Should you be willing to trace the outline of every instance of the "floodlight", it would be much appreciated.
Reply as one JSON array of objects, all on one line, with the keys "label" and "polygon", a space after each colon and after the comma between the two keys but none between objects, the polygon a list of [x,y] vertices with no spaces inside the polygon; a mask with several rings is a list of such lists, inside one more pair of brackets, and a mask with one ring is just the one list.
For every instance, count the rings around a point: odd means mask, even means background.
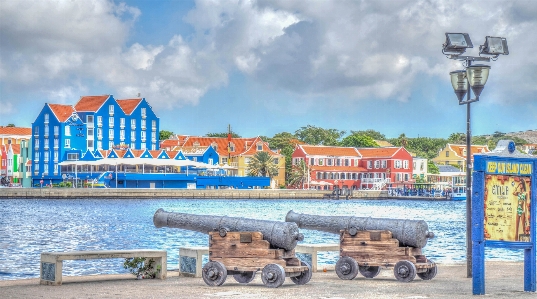
[{"label": "floodlight", "polygon": [[451,72],[450,71],[451,83],[460,103],[463,99],[463,97],[467,94],[468,86],[468,82],[466,78],[466,71],[464,70],[459,70]]},{"label": "floodlight", "polygon": [[478,98],[486,83],[489,75],[490,67],[489,65],[473,65],[467,67],[466,71],[468,80],[472,89],[477,98]]},{"label": "floodlight", "polygon": [[467,48],[473,48],[473,45],[468,34],[466,33],[446,33],[446,41],[443,45],[443,53],[450,53],[461,54],[465,52]]},{"label": "floodlight", "polygon": [[506,55],[510,54],[509,53],[506,39],[507,38],[486,36],[486,39],[485,44],[480,46],[480,54],[495,55],[497,56],[501,54]]}]

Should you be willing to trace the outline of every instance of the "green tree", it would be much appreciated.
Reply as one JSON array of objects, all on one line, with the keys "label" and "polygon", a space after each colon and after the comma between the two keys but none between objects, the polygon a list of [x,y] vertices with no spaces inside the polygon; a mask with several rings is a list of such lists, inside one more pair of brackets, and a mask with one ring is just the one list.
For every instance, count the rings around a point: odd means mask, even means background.
[{"label": "green tree", "polygon": [[300,160],[297,165],[293,165],[289,175],[288,184],[288,185],[303,189],[305,184],[310,176],[311,172],[311,168],[307,166],[304,160]]},{"label": "green tree", "polygon": [[466,134],[462,133],[452,133],[448,138],[448,143],[455,144],[466,144]]},{"label": "green tree", "polygon": [[341,146],[350,147],[379,147],[379,146],[372,137],[366,135],[354,133],[344,138],[343,139],[340,144]]},{"label": "green tree", "polygon": [[265,177],[267,176],[271,178],[277,175],[278,171],[278,165],[274,163],[273,157],[267,152],[261,151],[263,152],[257,152],[251,159],[247,167],[247,170],[250,176],[260,176]]},{"label": "green tree", "polygon": [[15,124],[11,123],[6,126],[8,127],[16,127]]},{"label": "green tree", "polygon": [[305,126],[307,127],[302,127],[295,132],[295,136],[300,140],[307,144],[314,145],[324,145],[335,146],[339,144],[339,140],[346,132],[335,129],[325,129],[310,125]]},{"label": "green tree", "polygon": [[174,136],[174,133],[170,131],[162,130],[160,130],[159,133],[159,140],[161,140],[161,141],[169,139],[173,134]]},{"label": "green tree", "polygon": [[[208,133],[204,136],[209,137],[214,137],[227,138],[228,134],[228,132],[224,132],[220,133]],[[232,138],[241,138],[241,136],[232,131],[231,134]]]},{"label": "green tree", "polygon": [[427,172],[431,174],[440,174],[439,169],[435,163],[431,160],[428,160],[428,166]]},{"label": "green tree", "polygon": [[351,129],[351,135],[353,134],[364,135],[368,136],[375,140],[386,140],[386,139],[385,135],[380,133],[380,132],[370,129],[366,130],[358,131],[352,131]]},{"label": "green tree", "polygon": [[295,149],[296,145],[296,138],[293,134],[286,132],[276,133],[272,138],[262,137],[262,140],[268,142],[271,149],[274,150],[280,150],[280,153],[285,157],[286,181],[288,185],[289,177],[291,173],[292,163],[291,164],[292,159],[292,155]]}]

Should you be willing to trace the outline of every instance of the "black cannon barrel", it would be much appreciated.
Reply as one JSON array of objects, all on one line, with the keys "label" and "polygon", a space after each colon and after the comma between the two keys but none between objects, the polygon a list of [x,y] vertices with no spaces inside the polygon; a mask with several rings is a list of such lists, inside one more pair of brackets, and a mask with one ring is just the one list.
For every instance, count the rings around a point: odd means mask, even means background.
[{"label": "black cannon barrel", "polygon": [[293,222],[297,224],[299,228],[303,228],[339,234],[340,230],[353,228],[359,230],[387,230],[391,231],[394,238],[398,239],[401,245],[419,248],[423,248],[427,244],[427,240],[434,237],[434,233],[429,231],[427,223],[422,220],[388,219],[380,218],[363,217],[345,216],[331,216],[313,215],[297,213],[291,210],[287,213],[285,221],[289,222]]},{"label": "black cannon barrel", "polygon": [[281,248],[287,250],[292,250],[296,247],[297,241],[303,241],[303,236],[299,231],[297,224],[290,222],[251,219],[238,217],[233,217],[209,215],[197,215],[184,213],[166,212],[161,208],[155,212],[153,220],[154,224],[157,228],[164,227],[179,228],[203,233],[207,234],[212,231],[218,231],[223,230],[231,232],[250,231],[257,231],[263,233],[263,238],[269,242],[274,247]]}]

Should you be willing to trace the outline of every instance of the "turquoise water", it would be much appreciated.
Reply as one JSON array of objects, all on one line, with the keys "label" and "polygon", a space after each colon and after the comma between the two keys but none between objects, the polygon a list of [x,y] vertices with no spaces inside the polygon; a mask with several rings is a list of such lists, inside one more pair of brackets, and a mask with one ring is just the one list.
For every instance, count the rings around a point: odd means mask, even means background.
[{"label": "turquoise water", "polygon": [[[257,200],[141,199],[84,199],[28,200],[0,199],[0,280],[4,280],[39,277],[39,261],[41,252],[50,251],[135,249],[151,249],[168,250],[168,270],[178,269],[178,248],[182,246],[208,246],[207,234],[172,228],[155,228],[152,221],[154,212],[160,208],[172,212],[214,215],[284,221],[286,213],[290,210],[300,213],[327,215],[351,215],[363,217],[412,219],[424,219],[435,236],[422,251],[429,258],[441,263],[465,262],[466,248],[465,202],[455,201],[373,200],[340,201],[328,200]],[[122,266],[123,259],[105,259],[81,261],[64,261],[63,275],[78,275],[128,273]],[[486,249],[487,260],[523,261],[523,250]],[[308,230],[301,230],[305,237],[304,243],[339,243],[339,235]],[[338,258],[337,253],[328,252],[319,256],[319,264],[335,264]]]}]

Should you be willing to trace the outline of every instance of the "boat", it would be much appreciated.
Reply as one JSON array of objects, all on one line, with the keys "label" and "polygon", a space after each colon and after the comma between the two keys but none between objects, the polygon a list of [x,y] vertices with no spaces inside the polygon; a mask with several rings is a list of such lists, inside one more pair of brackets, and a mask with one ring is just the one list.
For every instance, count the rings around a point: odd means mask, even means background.
[{"label": "boat", "polygon": [[466,192],[466,176],[462,175],[454,175],[452,178],[451,191],[450,196],[451,200],[459,201],[464,200],[466,200],[467,197]]}]

